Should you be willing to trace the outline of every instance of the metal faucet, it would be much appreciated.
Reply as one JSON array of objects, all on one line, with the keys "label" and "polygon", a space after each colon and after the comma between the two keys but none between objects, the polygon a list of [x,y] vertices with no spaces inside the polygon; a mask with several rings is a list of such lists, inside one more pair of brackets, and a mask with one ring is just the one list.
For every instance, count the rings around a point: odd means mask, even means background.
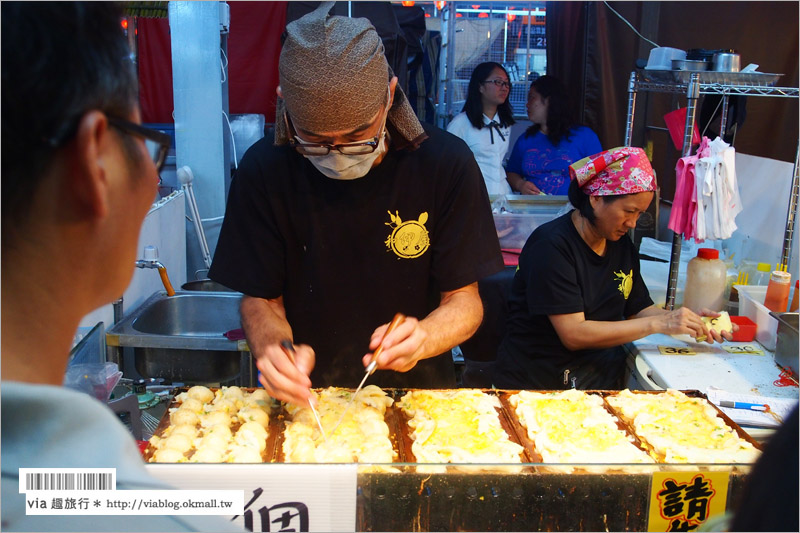
[{"label": "metal faucet", "polygon": [[158,260],[159,254],[157,247],[149,245],[144,248],[144,259],[140,259],[136,260],[135,264],[137,268],[150,268],[152,269],[165,268],[163,264]]},{"label": "metal faucet", "polygon": [[156,269],[158,270],[163,284],[168,296],[174,296],[175,292],[168,278],[166,268],[158,259],[158,250],[155,246],[149,245],[144,248],[144,258],[135,261],[136,268],[141,268]]}]

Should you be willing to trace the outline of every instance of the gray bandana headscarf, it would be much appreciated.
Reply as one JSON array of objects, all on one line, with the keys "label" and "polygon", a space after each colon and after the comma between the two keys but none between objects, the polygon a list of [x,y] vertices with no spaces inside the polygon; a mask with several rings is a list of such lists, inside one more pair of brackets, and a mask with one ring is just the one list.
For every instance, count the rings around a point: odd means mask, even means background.
[{"label": "gray bandana headscarf", "polygon": [[[372,24],[365,18],[352,18],[327,15],[335,2],[323,2],[316,10],[286,25],[287,36],[282,49],[279,62],[279,78],[284,99],[278,99],[276,108],[275,145],[287,144],[288,140],[284,115],[288,109],[294,125],[307,131],[322,132],[353,129],[371,121],[388,99],[387,86],[393,74],[385,58],[383,44]],[[397,85],[387,121],[394,128],[393,139],[417,147],[427,136],[410,106],[401,88]]]}]

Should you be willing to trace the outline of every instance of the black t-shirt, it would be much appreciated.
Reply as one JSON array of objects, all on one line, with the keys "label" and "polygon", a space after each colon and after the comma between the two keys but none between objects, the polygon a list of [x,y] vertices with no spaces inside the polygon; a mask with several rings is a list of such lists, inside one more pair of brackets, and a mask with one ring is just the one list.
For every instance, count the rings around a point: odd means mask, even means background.
[{"label": "black t-shirt", "polygon": [[[424,126],[429,137],[416,151],[390,150],[381,163],[360,179],[343,181],[327,178],[290,146],[273,146],[273,138],[264,138],[252,146],[245,155],[231,185],[225,217],[209,275],[212,279],[244,294],[267,299],[282,297],[295,342],[310,345],[316,351],[316,365],[311,376],[314,386],[356,387],[365,373],[361,358],[369,349],[369,340],[376,327],[391,320],[396,312],[422,319],[439,305],[440,291],[456,290],[504,268],[485,186],[474,156],[462,140],[433,126]],[[385,387],[454,387],[455,374],[450,351],[419,363],[410,372],[377,371],[368,382]]]},{"label": "black t-shirt", "polygon": [[570,351],[561,342],[547,315],[584,312],[586,320],[605,321],[619,321],[636,314],[653,303],[640,274],[638,253],[627,235],[616,241],[608,241],[605,256],[599,256],[585,243],[574,226],[569,213],[535,229],[522,250],[509,301],[509,317],[506,334],[498,352],[494,383],[497,387],[515,389],[562,389],[572,387],[572,378],[576,378],[575,387],[582,389],[600,389],[619,388],[624,371],[625,356],[621,346],[607,349]]}]

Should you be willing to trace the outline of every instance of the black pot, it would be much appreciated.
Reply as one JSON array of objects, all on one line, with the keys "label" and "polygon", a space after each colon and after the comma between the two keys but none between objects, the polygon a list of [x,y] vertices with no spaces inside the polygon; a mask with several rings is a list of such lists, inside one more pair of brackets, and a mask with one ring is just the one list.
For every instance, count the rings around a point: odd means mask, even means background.
[{"label": "black pot", "polygon": [[195,280],[184,283],[181,287],[183,290],[192,291],[228,292],[236,292],[231,289],[220,284],[210,279],[202,279],[200,280]]}]

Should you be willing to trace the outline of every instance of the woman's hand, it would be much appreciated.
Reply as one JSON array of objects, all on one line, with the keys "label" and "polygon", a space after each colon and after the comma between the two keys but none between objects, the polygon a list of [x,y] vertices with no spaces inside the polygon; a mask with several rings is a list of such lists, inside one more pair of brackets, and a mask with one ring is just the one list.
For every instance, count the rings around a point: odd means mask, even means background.
[{"label": "woman's hand", "polygon": [[535,185],[518,174],[513,172],[507,172],[507,180],[512,190],[519,192],[520,194],[537,195],[545,194]]},{"label": "woman's hand", "polygon": [[721,314],[706,308],[700,309],[700,314],[708,327],[711,336],[713,337],[714,341],[721,343],[725,340],[731,341],[733,332],[738,331],[739,328],[737,324],[730,322],[730,329],[718,330],[719,328],[712,319],[719,317]]},{"label": "woman's hand", "polygon": [[[678,309],[654,316],[655,322],[655,328],[657,332],[670,335],[687,334],[696,339],[705,337],[707,343],[713,343],[715,339],[706,326],[700,316],[684,306]],[[716,338],[720,338],[718,333]]]},{"label": "woman's hand", "polygon": [[541,195],[545,194],[535,185],[531,182],[523,179],[518,189],[521,194],[534,195]]}]

